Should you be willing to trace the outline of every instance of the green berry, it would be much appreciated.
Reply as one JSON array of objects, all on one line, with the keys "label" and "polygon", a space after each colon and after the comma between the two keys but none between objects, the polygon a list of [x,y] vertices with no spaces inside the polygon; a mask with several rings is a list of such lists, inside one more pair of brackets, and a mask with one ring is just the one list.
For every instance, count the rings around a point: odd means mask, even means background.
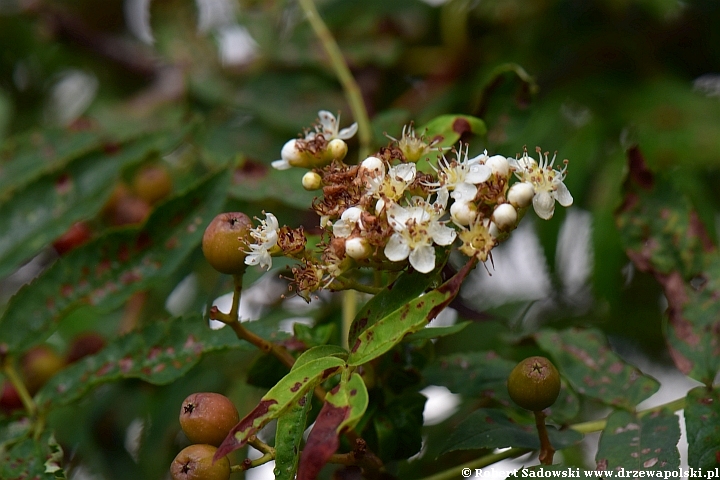
[{"label": "green berry", "polygon": [[221,273],[232,274],[238,274],[244,272],[246,266],[244,262],[246,256],[246,252],[249,248],[246,242],[251,241],[250,232],[252,228],[252,223],[249,217],[243,213],[236,212],[218,214],[211,222],[205,230],[202,241],[202,249],[205,257],[212,267]]},{"label": "green berry", "polygon": [[213,457],[218,448],[204,444],[195,444],[184,449],[176,456],[171,465],[171,475],[173,480],[225,480],[229,479],[231,473],[229,460],[225,456],[213,463]]},{"label": "green berry", "polygon": [[215,393],[193,393],[183,401],[180,412],[179,419],[182,428],[189,440],[194,443],[207,444],[218,446],[222,443],[230,431],[239,421],[239,415],[233,403],[225,396]]},{"label": "green berry", "polygon": [[546,357],[534,356],[521,361],[512,371],[508,378],[508,392],[512,400],[520,407],[533,411],[540,411],[551,406],[557,399],[560,389],[560,376],[558,371],[552,363]]},{"label": "green berry", "polygon": [[133,190],[137,196],[152,205],[163,199],[171,194],[173,189],[173,182],[166,168],[161,165],[149,165],[144,167],[135,174],[132,182]]}]

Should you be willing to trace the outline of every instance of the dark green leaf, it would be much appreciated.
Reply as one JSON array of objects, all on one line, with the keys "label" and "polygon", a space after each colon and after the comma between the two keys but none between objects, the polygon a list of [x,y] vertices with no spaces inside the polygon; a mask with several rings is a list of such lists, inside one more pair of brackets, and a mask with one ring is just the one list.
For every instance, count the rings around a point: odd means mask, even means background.
[{"label": "dark green leaf", "polygon": [[100,152],[87,155],[72,161],[61,171],[43,175],[16,192],[0,205],[0,231],[5,232],[0,239],[0,278],[12,272],[22,261],[26,260],[64,233],[74,222],[93,217],[107,201],[123,169],[142,160],[153,151],[162,152],[167,150],[177,142],[177,137],[151,137],[121,146],[117,152],[110,154]]},{"label": "dark green leaf", "polygon": [[622,468],[626,470],[636,471],[649,470],[676,470],[680,464],[680,458],[677,446],[680,436],[679,418],[671,412],[662,411],[641,417],[625,411],[617,411],[608,418],[607,424],[601,435],[596,456],[598,470],[617,470]]},{"label": "dark green leaf", "polygon": [[[101,384],[126,378],[138,378],[154,384],[167,384],[184,375],[206,353],[228,349],[254,349],[249,343],[240,341],[228,327],[212,331],[200,315],[157,321],[140,330],[120,337],[96,354],[85,358],[63,370],[51,379],[37,394],[38,404],[63,405],[76,400],[93,388]],[[273,322],[256,321],[245,324],[263,338],[271,338],[278,326]]]},{"label": "dark green leaf", "polygon": [[405,459],[419,451],[422,444],[422,437],[423,411],[427,398],[418,392],[409,392],[399,397],[395,398],[373,417],[373,425],[378,443],[378,453],[383,460]]},{"label": "dark green leaf", "polygon": [[[402,340],[406,334],[415,332],[423,328],[445,308],[456,296],[465,277],[475,264],[475,259],[471,259],[459,272],[438,288],[401,306],[395,310],[380,310],[380,314],[371,309],[368,316],[358,316],[354,322],[358,324],[360,333],[354,341],[348,361],[348,365],[354,366],[363,364],[385,353]],[[369,319],[377,315],[385,315],[380,319],[374,322]],[[369,311],[366,307],[360,315],[364,315]]]},{"label": "dark green leaf", "polygon": [[[251,201],[258,201],[270,199],[277,200],[291,207],[301,210],[306,210],[310,209],[313,199],[322,195],[321,191],[314,192],[305,190],[302,186],[302,178],[307,170],[300,168],[293,168],[286,170],[280,170],[258,163],[247,161],[235,171],[231,188],[229,192],[231,196],[240,200]],[[278,151],[277,156],[281,157]]]},{"label": "dark green leaf", "polygon": [[86,304],[109,310],[120,305],[135,292],[149,287],[160,279],[169,276],[200,243],[205,227],[223,206],[227,177],[223,172],[202,180],[197,186],[167,201],[157,208],[143,226],[114,231],[73,251],[57,262],[32,283],[22,288],[11,300],[0,321],[0,328],[4,331],[2,343],[11,351],[22,350],[40,342],[54,331],[63,315],[74,306]]},{"label": "dark green leaf", "polygon": [[254,386],[266,389],[270,389],[290,371],[287,366],[271,354],[261,354],[256,357],[249,368],[247,376],[247,383]]},{"label": "dark green leaf", "polygon": [[276,451],[274,472],[275,480],[294,480],[297,469],[301,443],[305,429],[308,415],[312,404],[311,400],[312,392],[309,392],[297,402],[283,415],[278,418],[275,439],[275,449]]},{"label": "dark green leaf", "polygon": [[28,438],[19,442],[6,451],[0,450],[0,478],[5,479],[30,480],[62,480],[66,478],[64,471],[61,467],[63,456],[63,451],[51,432],[46,432],[38,439]]},{"label": "dark green leaf", "polygon": [[[514,422],[499,409],[479,409],[468,416],[450,435],[445,444],[444,453],[456,450],[515,447],[521,448],[540,449],[539,437],[534,422],[528,419],[528,423],[523,425]],[[564,449],[581,441],[583,437],[581,433],[571,430],[559,431],[552,426],[548,426],[548,435],[553,447],[557,450]]]},{"label": "dark green leaf", "polygon": [[311,348],[298,357],[291,370],[295,370],[314,360],[320,359],[326,357],[335,357],[343,359],[347,358],[347,351],[342,347],[334,345],[322,345]]},{"label": "dark green leaf", "polygon": [[335,324],[331,323],[322,325],[317,325],[313,327],[308,326],[298,322],[293,325],[293,330],[295,338],[307,346],[310,347],[327,344],[330,340],[336,329]]},{"label": "dark green leaf", "polygon": [[541,348],[549,353],[558,369],[563,376],[578,393],[594,398],[606,404],[628,409],[632,409],[639,403],[650,396],[658,390],[660,384],[654,379],[646,375],[622,361],[608,346],[603,335],[599,331],[571,329],[557,332],[546,330],[536,334],[536,339]]},{"label": "dark green leaf", "polygon": [[695,468],[712,469],[720,467],[720,392],[702,387],[698,387],[688,392],[684,413],[689,447],[688,456],[688,466]]},{"label": "dark green leaf", "polygon": [[467,352],[440,357],[425,369],[424,373],[427,383],[445,386],[453,392],[469,397],[479,397],[489,392],[493,397],[498,390],[506,391],[507,377],[517,363],[500,358],[495,352]]}]

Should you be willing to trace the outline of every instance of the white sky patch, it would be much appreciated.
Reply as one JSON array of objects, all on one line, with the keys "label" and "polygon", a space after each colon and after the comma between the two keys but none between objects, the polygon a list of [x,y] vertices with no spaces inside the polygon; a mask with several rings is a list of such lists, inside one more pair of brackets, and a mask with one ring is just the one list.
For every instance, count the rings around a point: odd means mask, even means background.
[{"label": "white sky patch", "polygon": [[[238,313],[240,321],[250,321],[259,319],[266,309],[280,297],[286,290],[285,284],[278,279],[276,273],[270,272],[261,277],[258,281],[242,292],[240,304]],[[213,305],[218,307],[221,312],[229,312],[232,306],[232,301],[233,293],[230,292],[221,296],[214,300]],[[210,320],[210,327],[213,329],[220,329],[226,325],[216,320]]]},{"label": "white sky patch", "polygon": [[427,426],[440,423],[448,418],[457,411],[461,399],[460,395],[450,392],[446,387],[433,385],[429,385],[420,391],[428,399],[425,405],[423,413],[423,424]]},{"label": "white sky patch", "polygon": [[95,98],[99,84],[98,80],[94,75],[75,69],[67,69],[60,74],[51,88],[45,109],[46,117],[52,123],[63,125],[70,124],[85,112]]},{"label": "white sky patch", "polygon": [[125,0],[124,5],[124,10],[125,22],[128,29],[134,36],[147,45],[151,45],[155,42],[150,21],[150,4],[151,0]]},{"label": "white sky patch", "polygon": [[[260,466],[249,469],[245,473],[245,480],[274,480],[275,477],[273,472],[275,465],[275,461],[271,461]],[[252,459],[256,459],[262,456],[261,452],[250,446],[248,446],[248,458]]]}]

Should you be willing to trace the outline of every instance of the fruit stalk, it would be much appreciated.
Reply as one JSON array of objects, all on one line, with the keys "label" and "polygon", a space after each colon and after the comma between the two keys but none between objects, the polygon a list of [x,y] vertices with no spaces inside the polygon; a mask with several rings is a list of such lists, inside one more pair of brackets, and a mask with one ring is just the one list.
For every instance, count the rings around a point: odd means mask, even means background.
[{"label": "fruit stalk", "polygon": [[540,463],[544,465],[552,465],[555,450],[552,445],[549,439],[545,422],[545,414],[541,411],[534,411],[536,425],[541,446],[539,456]]},{"label": "fruit stalk", "polygon": [[25,409],[29,416],[34,416],[37,411],[37,407],[9,357],[7,356],[3,356],[2,363],[2,369],[10,382],[16,390]]}]

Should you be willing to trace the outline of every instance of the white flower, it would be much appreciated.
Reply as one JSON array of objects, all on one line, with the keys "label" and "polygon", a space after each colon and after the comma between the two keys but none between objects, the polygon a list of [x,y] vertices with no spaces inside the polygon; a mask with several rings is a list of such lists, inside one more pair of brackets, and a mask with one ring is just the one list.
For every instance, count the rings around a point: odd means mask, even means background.
[{"label": "white flower", "polygon": [[560,170],[554,170],[553,166],[556,158],[556,153],[550,161],[547,153],[542,154],[539,146],[536,150],[539,156],[539,163],[529,156],[526,149],[520,159],[508,159],[509,164],[515,171],[515,176],[523,182],[529,182],[534,188],[535,195],[532,200],[533,206],[538,216],[544,220],[553,217],[556,201],[565,207],[572,205],[574,199],[563,182],[566,176],[567,160],[564,161],[564,167]]},{"label": "white flower", "polygon": [[261,224],[257,227],[250,230],[250,236],[254,239],[253,243],[249,245],[250,251],[245,258],[246,265],[258,265],[262,268],[270,269],[272,265],[272,259],[269,251],[277,246],[279,231],[279,225],[275,216],[271,213],[264,212],[267,220],[261,220]]},{"label": "white flower", "polygon": [[445,188],[454,192],[453,198],[466,202],[472,201],[477,193],[477,188],[476,186],[488,180],[492,172],[491,168],[484,164],[487,158],[487,151],[471,159],[468,158],[468,147],[466,144],[464,150],[461,143],[460,151],[455,151],[456,156],[455,160],[450,161],[443,155],[438,161],[438,167],[436,170],[438,174],[438,182],[428,185],[437,188]]},{"label": "white flower", "polygon": [[[416,163],[421,159],[425,157],[435,149],[437,144],[441,142],[441,136],[427,143],[423,134],[418,138],[412,124],[403,126],[401,139],[399,140],[386,134],[386,136],[396,142],[408,162]],[[450,147],[438,148],[441,151]]]},{"label": "white flower", "polygon": [[285,170],[289,169],[294,165],[298,165],[303,161],[301,153],[297,147],[297,139],[292,139],[285,143],[281,150],[281,159],[271,162],[272,167],[278,170]]},{"label": "white flower", "polygon": [[456,236],[455,230],[444,225],[439,219],[444,212],[444,204],[447,200],[447,194],[442,198],[438,198],[435,203],[431,204],[417,197],[413,199],[414,205],[405,208],[395,203],[390,204],[388,208],[388,221],[394,231],[384,249],[385,256],[392,261],[402,261],[409,258],[410,264],[418,271],[422,273],[430,273],[435,267],[435,251],[432,244],[449,245],[453,242]]},{"label": "white flower", "polygon": [[339,124],[340,116],[336,117],[328,111],[322,110],[318,112],[318,117],[319,123],[315,125],[315,131],[307,133],[305,140],[313,140],[317,134],[322,134],[326,141],[330,141],[334,139],[339,139],[346,140],[354,136],[358,129],[358,124],[354,123],[349,127],[339,130]]},{"label": "white flower", "polygon": [[459,249],[459,251],[469,257],[476,256],[482,262],[486,261],[491,250],[497,244],[497,240],[500,233],[496,225],[490,219],[484,218],[477,218],[469,224],[469,228],[462,228],[458,234],[462,244]]},{"label": "white flower", "polygon": [[383,210],[386,201],[397,201],[402,197],[406,189],[414,182],[416,174],[416,165],[413,163],[403,163],[390,168],[386,175],[378,175],[370,176],[366,178],[367,193],[379,200],[375,206],[377,215]]},{"label": "white flower", "polygon": [[340,219],[333,225],[333,234],[337,237],[346,238],[350,236],[356,225],[360,224],[361,227],[360,221],[363,210],[358,207],[350,207],[343,212]]}]

